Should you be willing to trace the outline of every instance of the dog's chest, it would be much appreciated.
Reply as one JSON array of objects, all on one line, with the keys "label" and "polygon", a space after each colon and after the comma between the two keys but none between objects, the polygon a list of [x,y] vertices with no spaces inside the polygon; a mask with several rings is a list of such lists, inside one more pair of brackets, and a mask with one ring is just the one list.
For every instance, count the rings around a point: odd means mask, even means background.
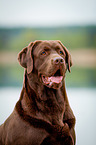
[{"label": "dog's chest", "polygon": [[65,109],[64,104],[64,98],[60,91],[61,90],[51,90],[50,88],[50,91],[46,90],[42,96],[43,97],[41,98],[46,100],[40,102],[42,110],[43,111],[46,113],[51,115],[52,116],[58,116],[58,118],[64,115],[64,107]]}]

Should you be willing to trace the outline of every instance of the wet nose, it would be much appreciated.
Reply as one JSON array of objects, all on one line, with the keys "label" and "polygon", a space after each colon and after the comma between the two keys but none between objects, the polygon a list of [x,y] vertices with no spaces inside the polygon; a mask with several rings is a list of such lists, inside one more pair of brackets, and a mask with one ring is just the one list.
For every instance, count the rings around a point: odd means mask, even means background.
[{"label": "wet nose", "polygon": [[56,64],[63,64],[64,63],[64,59],[60,57],[56,57],[53,59],[53,63]]}]

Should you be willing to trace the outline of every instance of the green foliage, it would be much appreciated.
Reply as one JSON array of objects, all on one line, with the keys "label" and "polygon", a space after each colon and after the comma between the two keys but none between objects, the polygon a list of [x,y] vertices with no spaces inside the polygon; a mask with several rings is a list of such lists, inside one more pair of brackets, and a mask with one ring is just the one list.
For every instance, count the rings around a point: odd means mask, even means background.
[{"label": "green foliage", "polygon": [[66,27],[48,28],[24,28],[6,29],[0,29],[0,50],[8,50],[17,51],[17,52],[23,48],[24,47],[28,45],[31,41],[38,40],[61,40],[63,44],[69,48],[69,49],[86,48],[96,48],[96,26],[91,26],[87,27]]}]

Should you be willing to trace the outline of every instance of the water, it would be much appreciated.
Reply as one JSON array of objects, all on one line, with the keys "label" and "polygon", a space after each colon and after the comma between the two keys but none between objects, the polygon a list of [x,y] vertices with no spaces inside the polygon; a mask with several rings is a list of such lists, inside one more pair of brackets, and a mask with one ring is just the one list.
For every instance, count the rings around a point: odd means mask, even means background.
[{"label": "water", "polygon": [[[67,92],[69,100],[70,105],[76,117],[76,128],[75,126],[76,134],[76,145],[96,145],[96,88],[92,89],[93,88],[67,88]],[[0,88],[0,123],[1,125],[11,113],[14,108],[15,104],[19,98],[21,90],[21,88]]]}]

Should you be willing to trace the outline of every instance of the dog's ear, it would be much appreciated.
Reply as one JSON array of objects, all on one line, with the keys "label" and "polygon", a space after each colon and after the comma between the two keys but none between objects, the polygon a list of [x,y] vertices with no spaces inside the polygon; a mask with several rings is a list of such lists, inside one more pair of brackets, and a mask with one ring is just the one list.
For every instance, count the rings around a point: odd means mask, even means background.
[{"label": "dog's ear", "polygon": [[33,42],[31,42],[28,46],[28,47],[23,48],[21,52],[18,54],[18,60],[21,66],[27,69],[27,72],[28,74],[32,72],[33,68],[33,64],[32,53],[32,48]]},{"label": "dog's ear", "polygon": [[68,50],[61,42],[62,41],[58,41],[58,42],[63,48],[66,54],[66,60],[68,71],[71,72],[70,66],[71,68],[72,65],[72,61],[71,56]]}]

